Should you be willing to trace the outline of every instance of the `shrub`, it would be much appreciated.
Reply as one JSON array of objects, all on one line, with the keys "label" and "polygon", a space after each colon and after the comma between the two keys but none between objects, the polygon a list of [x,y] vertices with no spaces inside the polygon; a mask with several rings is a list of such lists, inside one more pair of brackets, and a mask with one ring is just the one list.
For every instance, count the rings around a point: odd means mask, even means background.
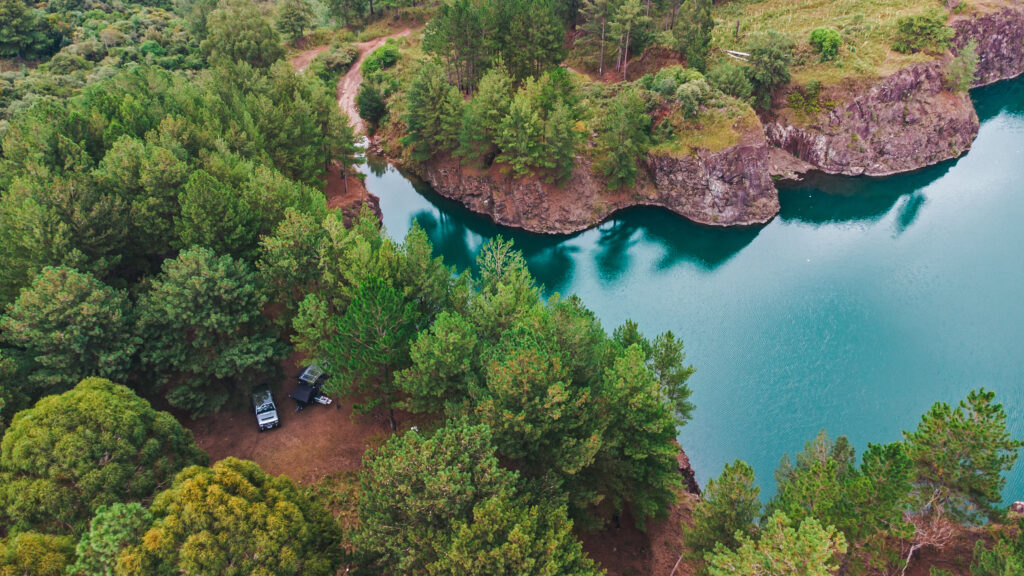
[{"label": "shrub", "polygon": [[958,54],[949,65],[945,79],[945,84],[948,89],[953,92],[965,92],[972,86],[977,70],[979,59],[977,52],[977,40],[971,39],[959,52]]},{"label": "shrub", "polygon": [[946,25],[946,14],[940,10],[932,10],[925,14],[900,17],[897,21],[897,28],[896,39],[892,46],[893,50],[906,54],[921,52],[937,53],[946,50],[954,35],[954,30]]},{"label": "shrub", "polygon": [[811,81],[802,87],[798,87],[792,92],[787,95],[787,100],[791,108],[799,112],[810,115],[815,115],[824,110],[834,108],[834,102],[821,99],[821,83],[818,81]]},{"label": "shrub", "polygon": [[370,74],[391,67],[397,62],[399,54],[399,49],[397,43],[390,39],[385,44],[373,51],[365,60],[362,66],[363,74]]},{"label": "shrub", "polygon": [[818,28],[811,32],[809,42],[814,49],[821,54],[820,58],[821,62],[833,60],[837,57],[839,48],[842,43],[841,37],[838,31],[830,28]]},{"label": "shrub", "polygon": [[374,130],[386,112],[386,105],[382,95],[379,89],[371,84],[363,82],[357,94],[356,103],[360,117]]},{"label": "shrub", "polygon": [[752,93],[753,88],[744,68],[730,63],[725,63],[713,69],[708,75],[707,79],[713,87],[728,95],[744,100],[748,100]]},{"label": "shrub", "polygon": [[702,78],[679,85],[675,93],[675,98],[680,104],[685,117],[690,117],[695,116],[699,108],[706,100],[711,91],[710,85]]}]

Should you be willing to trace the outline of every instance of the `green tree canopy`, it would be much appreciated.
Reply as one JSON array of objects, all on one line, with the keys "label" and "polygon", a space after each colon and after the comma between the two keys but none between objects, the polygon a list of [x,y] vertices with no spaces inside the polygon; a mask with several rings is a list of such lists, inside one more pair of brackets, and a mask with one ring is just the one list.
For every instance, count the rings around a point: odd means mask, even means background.
[{"label": "green tree canopy", "polygon": [[767,109],[771,103],[771,94],[773,89],[778,86],[789,82],[790,76],[789,67],[792,60],[792,43],[787,37],[772,31],[755,36],[748,47],[750,66],[748,70],[755,98],[755,104],[762,109]]},{"label": "green tree canopy", "polygon": [[280,4],[275,25],[277,30],[289,40],[293,40],[303,35],[306,28],[310,26],[313,15],[312,10],[305,0],[286,0]]},{"label": "green tree canopy", "polygon": [[206,20],[207,35],[201,44],[202,51],[212,60],[225,59],[229,61],[244,61],[256,68],[268,67],[284,55],[278,34],[260,12],[255,4],[241,0],[221,0],[216,9],[209,14]]},{"label": "green tree canopy", "polygon": [[100,506],[91,521],[88,530],[83,533],[76,547],[76,559],[74,564],[68,568],[68,573],[73,576],[115,576],[118,560],[124,549],[139,543],[143,535],[152,526],[153,518],[151,513],[136,502],[126,504],[118,503],[107,506]]},{"label": "green tree canopy", "polygon": [[20,533],[5,540],[0,540],[0,576],[64,576],[67,564],[73,559],[74,548],[70,537],[45,534],[30,531]]},{"label": "green tree canopy", "polygon": [[784,513],[779,512],[768,518],[762,526],[760,538],[755,540],[748,536],[740,536],[740,547],[734,551],[721,547],[706,556],[709,576],[831,576],[838,568],[835,562],[836,555],[845,554],[847,549],[844,536],[831,527],[824,528],[815,518],[807,518],[795,528]]},{"label": "green tree canopy", "polygon": [[125,501],[147,501],[179,470],[188,465],[206,462],[207,456],[195,446],[191,435],[169,414],[157,411],[127,388],[102,379],[90,378],[64,394],[43,398],[32,408],[16,415],[0,446],[0,511],[8,526],[62,533],[76,533],[85,528],[93,513],[102,505]]},{"label": "green tree canopy", "polygon": [[125,294],[104,285],[93,277],[65,267],[42,269],[0,320],[0,336],[8,344],[20,348],[33,364],[33,368],[26,378],[31,389],[24,390],[30,398],[38,398],[48,393],[63,392],[90,375],[123,380],[130,370],[137,344],[132,333],[131,305]]},{"label": "green tree canopy", "polygon": [[761,512],[760,491],[755,484],[754,470],[745,462],[737,460],[731,464],[727,464],[718,478],[710,480],[701,495],[701,500],[693,511],[693,527],[684,526],[684,542],[693,560],[702,563],[705,555],[718,549],[735,551],[741,546],[740,536],[756,538],[758,531],[756,522]]},{"label": "green tree canopy", "polygon": [[179,473],[170,487],[156,497],[150,510],[154,518],[153,524],[139,543],[124,550],[119,557],[116,573],[120,576],[143,574],[155,576],[173,576],[185,573],[200,575],[330,576],[336,574],[341,558],[340,529],[327,510],[313,503],[285,476],[272,477],[252,462],[228,458],[210,467],[192,466]]},{"label": "green tree canopy", "polygon": [[280,342],[270,331],[269,321],[262,313],[267,301],[255,272],[245,263],[226,256],[218,257],[207,248],[184,250],[176,259],[165,261],[162,272],[140,297],[137,309],[137,333],[144,343],[140,356],[148,378],[158,390],[166,389],[168,402],[197,416],[219,410],[232,393],[243,391],[261,376],[270,373],[283,350]]}]

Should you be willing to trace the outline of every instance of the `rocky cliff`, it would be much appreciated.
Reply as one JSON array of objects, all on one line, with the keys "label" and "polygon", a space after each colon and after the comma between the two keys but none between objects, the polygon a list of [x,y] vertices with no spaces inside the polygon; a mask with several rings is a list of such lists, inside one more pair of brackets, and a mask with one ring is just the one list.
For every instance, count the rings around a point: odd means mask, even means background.
[{"label": "rocky cliff", "polygon": [[784,110],[767,115],[763,119],[769,143],[824,172],[836,174],[882,176],[913,170],[959,156],[969,148],[978,131],[979,121],[968,94],[952,94],[943,87],[944,67],[940,61],[911,65],[871,84],[830,89],[828,99],[838,104],[813,118],[794,123],[792,110]]},{"label": "rocky cliff", "polygon": [[1024,6],[1016,3],[998,10],[977,14],[966,14],[956,17],[951,25],[957,31],[953,42],[955,53],[963,48],[972,38],[978,42],[979,65],[975,80],[975,86],[981,86],[1017,76],[1024,73]]},{"label": "rocky cliff", "polygon": [[568,182],[558,185],[535,178],[513,179],[502,173],[498,166],[485,171],[464,167],[451,158],[436,158],[416,170],[441,195],[459,201],[473,211],[488,215],[497,223],[540,233],[569,234],[595,226],[618,210],[637,205],[661,206],[701,224],[725,226],[761,224],[771,220],[779,210],[777,191],[768,173],[768,146],[759,131],[744,135],[739,144],[714,152],[703,150],[694,155],[649,155],[645,162],[646,173],[639,178],[635,188],[611,192],[581,158]]}]

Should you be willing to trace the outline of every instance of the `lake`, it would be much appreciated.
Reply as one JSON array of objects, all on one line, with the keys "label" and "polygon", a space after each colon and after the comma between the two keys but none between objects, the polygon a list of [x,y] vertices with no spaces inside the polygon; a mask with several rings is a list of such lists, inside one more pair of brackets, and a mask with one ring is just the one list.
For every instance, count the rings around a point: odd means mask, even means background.
[{"label": "lake", "polygon": [[[386,231],[400,239],[415,220],[428,232],[438,254],[460,269],[471,265],[484,241],[499,234],[513,238],[546,291],[580,295],[609,331],[631,317],[649,337],[668,329],[684,339],[689,362],[698,370],[690,381],[696,414],[679,436],[702,486],[731,460],[742,459],[754,466],[765,497],[775,492],[772,473],[784,453],[794,454],[821,429],[848,436],[858,448],[899,439],[936,400],[954,403],[975,387],[993,388],[1009,413],[1013,436],[1024,437],[1024,126],[1024,80],[1016,80],[973,91],[982,125],[973,149],[962,158],[910,174],[881,179],[818,177],[780,191],[781,214],[766,226],[748,229],[713,229],[695,225],[662,209],[640,208],[624,211],[599,227],[573,236],[541,236],[499,227],[383,164],[368,167],[367,188],[380,198]],[[1004,501],[1024,500],[1024,463],[1010,473]]]}]

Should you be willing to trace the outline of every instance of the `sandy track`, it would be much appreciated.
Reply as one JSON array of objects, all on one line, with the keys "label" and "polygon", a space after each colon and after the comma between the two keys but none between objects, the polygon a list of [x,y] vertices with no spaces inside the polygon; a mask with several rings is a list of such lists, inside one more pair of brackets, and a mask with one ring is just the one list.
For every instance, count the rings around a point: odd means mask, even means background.
[{"label": "sandy track", "polygon": [[303,72],[311,63],[315,57],[329,49],[330,45],[325,45],[300,52],[289,60],[289,62],[296,71]]},{"label": "sandy track", "polygon": [[412,28],[406,28],[394,34],[369,41],[355,44],[359,54],[357,59],[348,72],[339,80],[336,93],[339,107],[348,115],[351,124],[357,132],[365,132],[365,126],[357,111],[355,101],[359,86],[362,81],[361,66],[367,55],[374,50],[384,44],[387,39],[408,36]]}]

